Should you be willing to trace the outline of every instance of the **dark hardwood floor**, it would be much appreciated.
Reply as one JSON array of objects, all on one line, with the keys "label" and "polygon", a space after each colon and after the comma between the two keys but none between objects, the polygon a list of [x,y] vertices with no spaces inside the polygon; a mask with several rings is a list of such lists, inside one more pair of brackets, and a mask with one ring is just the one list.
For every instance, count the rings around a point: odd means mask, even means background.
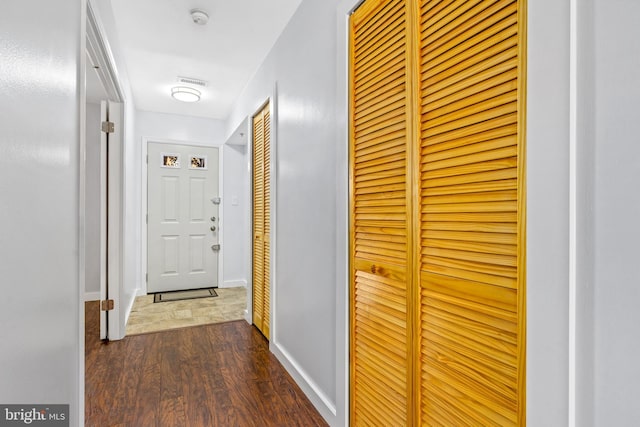
[{"label": "dark hardwood floor", "polygon": [[268,349],[268,342],[255,328],[242,321],[237,321],[127,337],[123,340],[106,343],[99,341],[98,302],[88,302],[86,306],[86,326],[85,425],[93,427],[114,426],[181,426],[327,426],[325,422],[296,384]]}]

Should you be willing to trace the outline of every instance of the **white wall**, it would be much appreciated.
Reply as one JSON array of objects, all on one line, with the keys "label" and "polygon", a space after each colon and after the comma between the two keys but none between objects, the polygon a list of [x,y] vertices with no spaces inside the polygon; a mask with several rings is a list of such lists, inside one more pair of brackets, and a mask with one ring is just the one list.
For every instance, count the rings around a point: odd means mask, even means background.
[{"label": "white wall", "polygon": [[80,304],[81,284],[78,260],[80,235],[79,222],[80,102],[79,83],[85,75],[79,64],[84,55],[81,43],[84,37],[82,1],[74,0],[49,1],[39,0],[5,0],[0,7],[0,86],[4,90],[0,100],[0,168],[2,175],[0,182],[0,273],[3,295],[0,299],[0,364],[2,371],[0,383],[0,402],[20,404],[36,403],[71,404],[71,426],[83,425],[82,410],[78,403],[83,392],[84,349],[79,327],[85,316]]},{"label": "white wall", "polygon": [[595,30],[595,104],[596,166],[595,170],[596,192],[596,222],[595,353],[595,425],[640,425],[640,333],[640,249],[640,192],[637,187],[640,182],[640,117],[638,103],[640,96],[640,28],[636,22],[640,12],[640,2],[633,0],[595,0],[594,24]]},{"label": "white wall", "polygon": [[248,202],[249,188],[249,177],[247,165],[247,145],[222,145],[224,163],[223,202],[224,228],[224,275],[222,287],[246,286],[248,274],[247,256],[251,249],[247,247],[250,228],[249,213],[250,206]]},{"label": "white wall", "polygon": [[121,329],[118,337],[124,337],[125,333],[124,329],[135,298],[141,285],[141,226],[140,222],[141,212],[140,202],[141,198],[141,190],[140,167],[142,155],[140,147],[135,137],[136,110],[130,87],[125,85],[125,117],[124,148],[123,153],[124,157],[123,178],[124,197],[123,210],[123,256],[122,286],[119,294],[120,304],[120,321]]},{"label": "white wall", "polygon": [[344,354],[338,356],[336,351],[344,324],[337,324],[338,309],[336,300],[338,289],[345,289],[346,283],[336,284],[336,197],[345,196],[336,194],[336,93],[337,1],[305,0],[301,5],[266,59],[237,101],[227,123],[227,135],[231,134],[247,115],[251,117],[272,94],[277,81],[275,121],[272,126],[277,135],[274,144],[277,166],[272,172],[272,185],[277,192],[273,205],[276,213],[275,234],[275,281],[272,288],[272,318],[271,349],[302,387],[326,419],[336,426],[344,423],[344,383],[338,384],[337,378],[344,367]]},{"label": "white wall", "polygon": [[136,128],[137,140],[140,145],[143,137],[167,139],[178,141],[188,141],[206,143],[210,143],[217,146],[224,143],[224,122],[220,120],[180,115],[151,112],[138,110]]},{"label": "white wall", "polygon": [[575,18],[576,26],[574,34],[575,64],[574,68],[575,88],[574,104],[575,116],[575,154],[575,187],[574,191],[575,205],[572,221],[574,236],[572,243],[575,251],[575,293],[573,297],[575,304],[575,338],[570,337],[575,343],[573,353],[575,362],[573,387],[575,387],[575,426],[588,427],[595,425],[594,416],[594,334],[595,317],[594,313],[595,255],[595,112],[596,111],[594,85],[595,68],[594,43],[595,35],[593,22],[594,0],[581,0],[576,2]]},{"label": "white wall", "polygon": [[92,300],[99,299],[101,266],[100,253],[100,239],[101,225],[100,221],[101,209],[101,203],[100,162],[101,158],[100,131],[100,104],[86,103],[86,160],[85,215],[85,298]]},{"label": "white wall", "polygon": [[[146,149],[143,145],[145,140],[173,141],[201,145],[222,146],[223,173],[222,204],[224,222],[221,226],[222,233],[223,275],[221,287],[246,285],[246,266],[244,265],[246,241],[235,237],[245,235],[248,225],[243,209],[247,210],[245,201],[241,196],[248,179],[244,155],[236,150],[222,145],[225,141],[224,136],[224,122],[220,120],[144,111],[136,111],[136,140],[140,147],[142,156],[146,155]],[[141,275],[145,273],[146,261],[146,227],[143,225],[141,242],[143,257]],[[143,186],[140,200],[142,209],[146,213],[146,187]],[[233,195],[239,196],[238,206],[231,204]],[[143,169],[141,165],[139,172],[142,180]]]},{"label": "white wall", "polygon": [[555,426],[566,425],[568,420],[568,405],[569,257],[569,65],[569,1],[541,0],[528,2],[527,133],[527,284],[527,424],[531,426]]}]

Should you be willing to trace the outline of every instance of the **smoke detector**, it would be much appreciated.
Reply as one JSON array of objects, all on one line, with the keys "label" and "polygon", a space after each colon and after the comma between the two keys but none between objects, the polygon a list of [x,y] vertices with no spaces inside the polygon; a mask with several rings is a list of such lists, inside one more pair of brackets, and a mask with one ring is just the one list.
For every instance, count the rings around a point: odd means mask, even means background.
[{"label": "smoke detector", "polygon": [[190,12],[193,22],[198,25],[206,25],[209,19],[209,15],[204,11],[200,9],[192,9]]}]

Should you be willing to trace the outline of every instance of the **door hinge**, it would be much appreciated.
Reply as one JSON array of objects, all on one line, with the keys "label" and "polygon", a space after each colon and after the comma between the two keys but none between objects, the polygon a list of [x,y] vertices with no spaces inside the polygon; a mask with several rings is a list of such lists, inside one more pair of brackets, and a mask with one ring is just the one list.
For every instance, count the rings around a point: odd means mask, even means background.
[{"label": "door hinge", "polygon": [[145,276],[145,280],[148,284],[148,273],[146,273]]},{"label": "door hinge", "polygon": [[148,214],[146,214],[146,222],[148,225]]},{"label": "door hinge", "polygon": [[114,301],[113,299],[110,299],[106,300],[102,300],[101,303],[101,311],[110,311],[114,309]]},{"label": "door hinge", "polygon": [[147,153],[146,158],[146,162],[148,165],[148,161],[149,157]]},{"label": "door hinge", "polygon": [[107,121],[103,121],[101,125],[101,128],[102,132],[109,133],[113,133],[115,128],[114,122]]}]

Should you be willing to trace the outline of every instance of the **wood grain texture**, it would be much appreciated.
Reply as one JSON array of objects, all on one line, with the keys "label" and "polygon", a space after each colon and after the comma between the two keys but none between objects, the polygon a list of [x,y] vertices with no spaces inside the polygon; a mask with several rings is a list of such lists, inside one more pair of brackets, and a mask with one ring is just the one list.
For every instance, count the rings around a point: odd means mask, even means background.
[{"label": "wood grain texture", "polygon": [[305,426],[327,426],[325,422],[296,384],[268,349],[268,343],[258,330],[242,321],[185,328],[178,330],[132,336],[119,341],[105,343],[99,340],[98,302],[88,302],[85,306],[85,425],[91,427],[125,426],[130,427],[154,426],[159,427]]},{"label": "wood grain texture", "polygon": [[521,30],[519,26],[519,2],[514,0],[455,2],[431,17],[440,0],[421,0],[422,16],[420,51],[421,57],[420,84],[421,148],[421,267],[420,326],[421,352],[421,423],[425,425],[524,425],[522,372],[524,332],[521,322],[523,278],[519,271],[523,263],[521,231],[524,227],[521,204],[523,180],[522,167],[521,102],[524,87],[520,82]]},{"label": "wood grain texture", "polygon": [[368,0],[351,16],[351,141],[350,148],[351,236],[350,240],[351,274],[351,422],[355,425],[413,425],[415,396],[412,392],[415,377],[413,356],[412,307],[407,303],[413,299],[413,264],[411,223],[414,214],[411,204],[413,194],[408,186],[414,181],[413,168],[409,167],[416,157],[409,150],[418,128],[408,111],[417,88],[410,79],[410,70],[416,61],[412,58],[410,17],[412,12],[404,0],[386,1]]},{"label": "wood grain texture", "polygon": [[410,296],[408,269],[408,249],[411,244],[408,231],[411,213],[407,209],[407,197],[412,197],[406,188],[409,177],[407,145],[411,139],[406,106],[410,89],[406,80],[408,66],[406,4],[404,0],[385,1],[371,0],[362,5],[351,18],[351,145],[350,189],[352,194],[351,207],[351,362],[351,421],[353,425],[374,425],[397,426],[411,424],[411,384],[413,375],[408,354],[412,348],[408,335],[409,315],[406,302]]},{"label": "wood grain texture", "polygon": [[351,420],[354,425],[525,425],[525,226],[524,142],[526,5],[524,0],[366,0],[350,17],[350,236]]}]

